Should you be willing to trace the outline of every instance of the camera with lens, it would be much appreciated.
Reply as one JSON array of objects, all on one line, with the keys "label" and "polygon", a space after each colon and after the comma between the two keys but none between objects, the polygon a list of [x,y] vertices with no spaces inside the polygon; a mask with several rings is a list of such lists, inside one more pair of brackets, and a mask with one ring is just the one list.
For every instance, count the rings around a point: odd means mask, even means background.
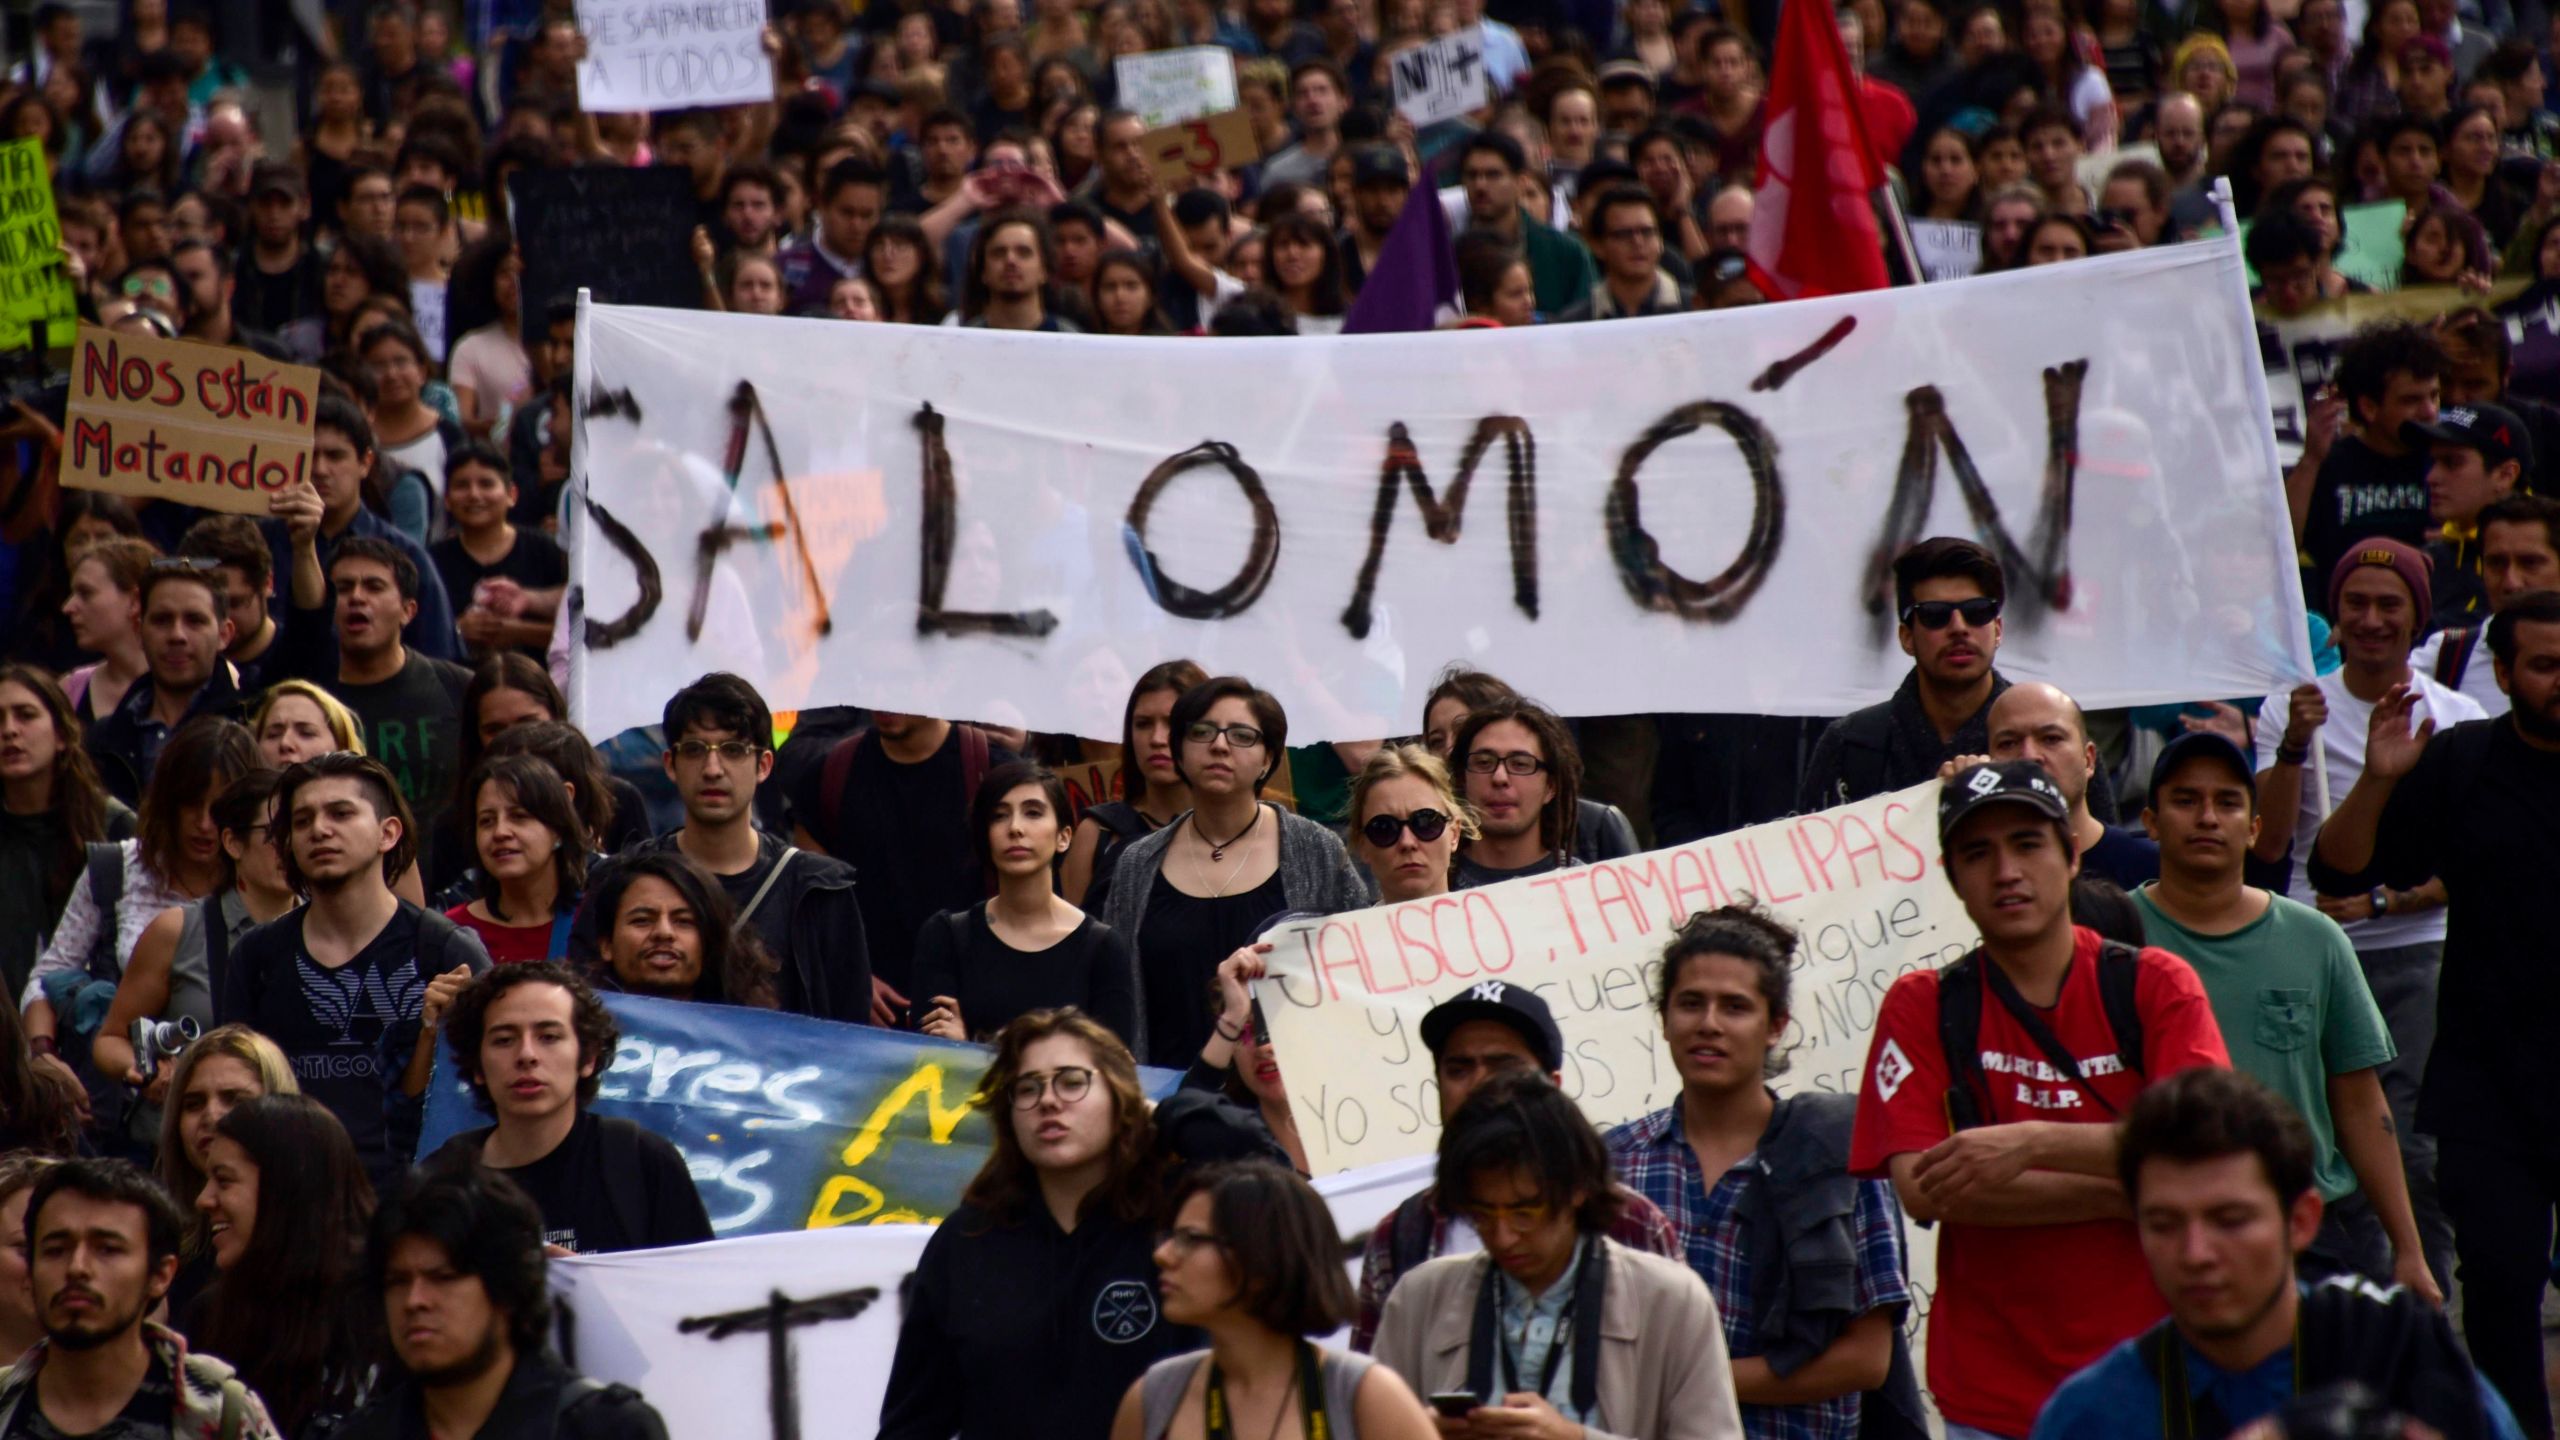
[{"label": "camera with lens", "polygon": [[174,1021],[163,1021],[144,1018],[133,1021],[129,1033],[136,1070],[147,1080],[154,1075],[163,1060],[174,1058],[201,1035],[200,1026],[194,1018],[182,1017]]}]

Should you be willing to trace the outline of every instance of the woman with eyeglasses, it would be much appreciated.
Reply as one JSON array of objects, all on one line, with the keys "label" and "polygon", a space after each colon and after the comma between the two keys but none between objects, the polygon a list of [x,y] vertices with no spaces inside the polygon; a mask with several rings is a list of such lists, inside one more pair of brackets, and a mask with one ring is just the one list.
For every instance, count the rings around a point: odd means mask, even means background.
[{"label": "woman with eyeglasses", "polygon": [[1185,1178],[1176,1190],[1176,1211],[1155,1252],[1164,1315],[1207,1331],[1209,1350],[1156,1363],[1122,1398],[1110,1440],[1223,1440],[1236,1436],[1297,1436],[1312,1440],[1433,1440],[1441,1432],[1403,1379],[1365,1356],[1312,1343],[1348,1320],[1355,1299],[1337,1253],[1336,1227],[1324,1200],[1301,1179],[1265,1161],[1207,1167]]},{"label": "woman with eyeglasses", "polygon": [[997,894],[989,900],[939,914],[921,926],[914,950],[914,992],[926,1001],[918,1028],[927,1034],[964,1041],[999,1032],[1024,1012],[1073,1006],[1094,1017],[1126,1042],[1136,1028],[1135,968],[1126,944],[1112,930],[1055,892],[1052,869],[1075,833],[1066,827],[1067,787],[1057,774],[1032,762],[1017,761],[998,766],[981,781],[971,806],[971,835],[986,873],[997,878]]},{"label": "woman with eyeglasses", "polygon": [[1190,786],[1192,809],[1174,822],[1125,848],[1116,863],[1107,918],[1138,955],[1140,1057],[1176,1058],[1197,1054],[1210,1035],[1210,1017],[1196,998],[1206,991],[1221,961],[1253,943],[1270,918],[1286,910],[1333,914],[1367,904],[1367,890],[1334,832],[1259,798],[1286,746],[1287,717],[1276,699],[1240,677],[1223,677],[1192,687],[1172,707],[1176,774]]},{"label": "woman with eyeglasses", "polygon": [[1091,1017],[1070,1009],[1032,1011],[1004,1027],[974,1104],[992,1123],[993,1149],[956,1209],[936,1230],[917,1265],[882,1405],[879,1440],[1009,1440],[1032,1435],[1097,1436],[1107,1432],[1124,1393],[1154,1361],[1200,1348],[1200,1332],[1167,1319],[1159,1307],[1153,1256],[1161,1190],[1154,1124],[1129,1049]]}]

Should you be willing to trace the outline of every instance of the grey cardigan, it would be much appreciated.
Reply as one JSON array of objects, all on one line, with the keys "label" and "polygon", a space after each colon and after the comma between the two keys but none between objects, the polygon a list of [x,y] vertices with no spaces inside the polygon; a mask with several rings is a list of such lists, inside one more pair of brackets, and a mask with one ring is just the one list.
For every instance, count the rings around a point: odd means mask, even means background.
[{"label": "grey cardigan", "polygon": [[[1274,806],[1280,822],[1278,871],[1288,909],[1334,914],[1371,905],[1369,890],[1340,840],[1329,827]],[[1127,941],[1131,953],[1137,1005],[1135,1042],[1140,1062],[1151,1061],[1144,1051],[1147,1017],[1139,934],[1151,889],[1185,815],[1123,848],[1115,862],[1106,922]],[[1169,1063],[1189,1057],[1152,1057],[1155,1063]]]}]

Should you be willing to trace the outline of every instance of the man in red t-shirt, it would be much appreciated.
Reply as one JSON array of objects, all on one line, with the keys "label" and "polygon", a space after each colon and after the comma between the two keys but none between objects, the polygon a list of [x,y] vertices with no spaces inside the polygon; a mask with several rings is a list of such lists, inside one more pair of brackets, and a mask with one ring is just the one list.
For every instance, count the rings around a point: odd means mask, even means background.
[{"label": "man in red t-shirt", "polygon": [[[2051,778],[2034,762],[2014,761],[1970,767],[1943,783],[1938,807],[1943,867],[1982,937],[1960,990],[1979,1000],[1978,1061],[1958,1097],[1940,1033],[1941,971],[1905,974],[1886,996],[1860,1094],[1850,1164],[1857,1175],[1889,1177],[1912,1218],[1942,1226],[1928,1349],[1928,1381],[1953,1440],[2027,1436],[2044,1401],[2066,1377],[2162,1317],[2115,1172],[2115,1121],[2145,1084],[2187,1067],[2230,1063],[2204,987],[2183,959],[2147,946],[2133,962],[2131,993],[2141,1032],[2140,1057],[2121,1055],[2100,979],[2100,937],[2069,922],[2069,890],[2075,867],[2067,803]],[[1980,1120],[1960,1130],[1950,1117],[1967,1109]]]}]

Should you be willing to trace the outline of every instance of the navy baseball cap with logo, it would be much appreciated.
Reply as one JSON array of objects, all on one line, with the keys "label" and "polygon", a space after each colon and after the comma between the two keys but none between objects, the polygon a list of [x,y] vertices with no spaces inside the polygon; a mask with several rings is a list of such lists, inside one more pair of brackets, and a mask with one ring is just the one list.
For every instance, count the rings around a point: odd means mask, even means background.
[{"label": "navy baseball cap with logo", "polygon": [[1456,1028],[1472,1020],[1492,1020],[1517,1030],[1528,1042],[1542,1069],[1551,1074],[1562,1070],[1562,1037],[1548,1004],[1528,986],[1495,978],[1477,983],[1439,1003],[1423,1016],[1419,1029],[1424,1045],[1437,1057]]},{"label": "navy baseball cap with logo", "polygon": [[2067,823],[2070,808],[2049,774],[2036,761],[2012,760],[1976,765],[1960,772],[1942,785],[1939,800],[1938,833],[1942,848],[1959,825],[1971,815],[1989,806],[2006,804],[2026,806],[2048,820]]},{"label": "navy baseball cap with logo", "polygon": [[2519,418],[2506,408],[2491,404],[2445,407],[2433,423],[2409,422],[2404,428],[2404,435],[2419,437],[2427,442],[2454,445],[2479,451],[2485,467],[2492,469],[2509,460],[2516,460],[2528,480],[2534,474],[2534,460],[2530,437]]}]

